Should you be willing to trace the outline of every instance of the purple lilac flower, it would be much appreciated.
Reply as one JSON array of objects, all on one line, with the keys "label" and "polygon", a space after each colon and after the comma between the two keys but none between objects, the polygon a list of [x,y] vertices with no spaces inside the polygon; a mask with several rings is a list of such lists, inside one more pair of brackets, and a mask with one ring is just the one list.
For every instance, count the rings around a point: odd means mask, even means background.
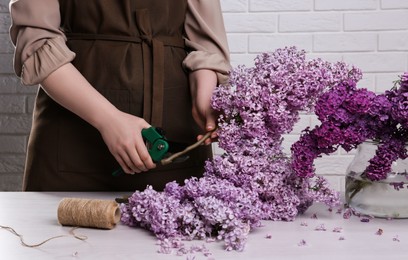
[{"label": "purple lilac flower", "polygon": [[404,72],[403,75],[400,76],[400,83],[399,81],[400,89],[399,87],[398,92],[403,93],[404,93],[408,92],[408,72]]},{"label": "purple lilac flower", "polygon": [[298,244],[298,246],[306,246],[307,244],[305,240],[303,238]]},{"label": "purple lilac flower", "polygon": [[354,93],[350,96],[344,101],[344,108],[348,110],[351,114],[362,114],[367,113],[370,109],[373,101],[375,97],[375,93],[371,92],[366,89],[355,89]]},{"label": "purple lilac flower", "polygon": [[398,101],[399,102],[395,104],[392,110],[391,116],[397,121],[404,127],[408,127],[408,118],[407,120],[408,114],[408,93],[403,93],[402,95],[401,93]]},{"label": "purple lilac flower", "polygon": [[335,227],[332,231],[336,233],[340,233],[343,232],[343,228],[339,227]]},{"label": "purple lilac flower", "polygon": [[330,188],[329,190],[329,185],[326,179],[320,176],[319,176],[314,180],[314,184],[311,189],[308,190],[309,196],[311,198],[313,198],[313,201],[325,203],[327,205],[337,206],[340,205],[340,197],[339,199],[340,194],[337,192],[333,192]]},{"label": "purple lilac flower", "polygon": [[321,224],[314,229],[316,231],[326,231],[327,230],[324,224]]},{"label": "purple lilac flower", "polygon": [[353,212],[352,208],[349,208],[345,209],[345,210],[343,214],[343,218],[346,219],[350,219],[353,214]]},{"label": "purple lilac flower", "polygon": [[405,141],[399,139],[393,138],[395,139],[390,139],[386,142],[379,146],[374,157],[369,161],[370,165],[369,165],[364,173],[364,176],[373,181],[381,180],[386,178],[391,171],[391,167],[393,162],[400,158],[404,159],[407,157],[405,145]]},{"label": "purple lilac flower", "polygon": [[316,174],[313,165],[314,160],[323,154],[327,155],[334,152],[340,147],[349,152],[363,142],[370,139],[380,140],[379,147],[362,176],[372,181],[384,180],[391,169],[392,163],[399,158],[404,159],[408,157],[406,147],[408,127],[408,76],[407,72],[401,78],[400,87],[378,95],[368,90],[356,87],[356,81],[352,79],[342,81],[326,92],[317,100],[315,112],[322,124],[312,129],[306,129],[298,141],[292,145],[292,166],[297,175],[301,177],[312,177]]},{"label": "purple lilac flower", "polygon": [[368,218],[361,218],[360,221],[366,223],[367,223],[371,220]]},{"label": "purple lilac flower", "polygon": [[[301,111],[312,111],[315,107],[318,99],[329,89],[342,85],[345,98],[348,93],[346,87],[354,87],[343,82],[357,82],[361,77],[361,71],[342,62],[334,63],[327,62],[320,59],[306,60],[305,51],[298,51],[295,46],[257,55],[253,67],[238,66],[230,72],[229,83],[216,88],[212,98],[212,107],[220,113],[218,125],[219,146],[226,152],[206,162],[204,175],[201,179],[189,178],[184,184],[168,183],[163,192],[158,192],[149,187],[144,191],[136,191],[129,200],[128,204],[122,205],[122,222],[131,226],[138,226],[151,230],[162,242],[165,253],[175,246],[170,241],[177,239],[210,239],[223,240],[226,250],[243,250],[249,233],[253,229],[261,226],[261,220],[280,220],[291,221],[299,214],[304,213],[313,202],[324,202],[330,207],[338,206],[338,193],[331,190],[327,182],[322,178],[310,179],[314,171],[312,163],[321,151],[313,149],[319,141],[328,146],[334,142],[329,139],[320,140],[314,136],[310,139],[302,138],[309,143],[299,145],[293,149],[300,154],[301,161],[294,161],[282,151],[282,135],[292,131]],[[335,111],[344,100],[340,98],[336,104],[329,104],[331,110]],[[367,105],[358,103],[355,109],[365,111]],[[342,138],[334,128],[331,138]],[[316,108],[320,111],[324,110],[322,102]],[[299,175],[293,169],[302,169],[303,173]],[[336,119],[348,118],[348,113],[345,109],[346,114]],[[331,100],[330,95],[326,99]]]},{"label": "purple lilac flower", "polygon": [[406,183],[403,182],[393,182],[388,185],[391,185],[395,190],[399,191],[399,190],[404,188],[404,184]]}]

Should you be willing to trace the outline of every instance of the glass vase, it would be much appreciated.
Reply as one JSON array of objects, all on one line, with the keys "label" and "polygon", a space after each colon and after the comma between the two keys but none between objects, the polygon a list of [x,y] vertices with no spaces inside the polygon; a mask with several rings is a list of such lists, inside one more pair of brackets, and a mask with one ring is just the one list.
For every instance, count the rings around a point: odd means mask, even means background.
[{"label": "glass vase", "polygon": [[387,178],[379,181],[371,181],[364,177],[363,173],[369,164],[369,160],[374,157],[379,143],[372,141],[366,141],[357,147],[357,152],[353,160],[347,168],[345,194],[347,206],[353,209],[358,213],[375,217],[386,218],[408,218],[408,159],[403,160],[399,159],[392,164],[391,172],[388,173]]}]

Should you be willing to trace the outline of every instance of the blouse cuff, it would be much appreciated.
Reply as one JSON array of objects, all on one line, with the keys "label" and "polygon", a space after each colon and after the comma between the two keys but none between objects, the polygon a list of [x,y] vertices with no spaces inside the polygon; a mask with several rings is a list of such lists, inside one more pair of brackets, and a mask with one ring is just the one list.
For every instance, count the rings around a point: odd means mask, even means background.
[{"label": "blouse cuff", "polygon": [[28,58],[24,62],[22,67],[21,80],[24,85],[35,85],[40,83],[49,75],[60,67],[72,61],[75,57],[75,53],[73,52],[66,46],[65,41],[62,37],[58,37],[47,40],[42,47],[41,47]]},{"label": "blouse cuff", "polygon": [[210,53],[206,51],[193,51],[187,55],[183,62],[183,66],[189,70],[194,71],[202,69],[207,69],[212,70],[216,72],[219,84],[227,83],[228,79],[228,74],[230,69],[230,65],[221,54],[215,53]]}]

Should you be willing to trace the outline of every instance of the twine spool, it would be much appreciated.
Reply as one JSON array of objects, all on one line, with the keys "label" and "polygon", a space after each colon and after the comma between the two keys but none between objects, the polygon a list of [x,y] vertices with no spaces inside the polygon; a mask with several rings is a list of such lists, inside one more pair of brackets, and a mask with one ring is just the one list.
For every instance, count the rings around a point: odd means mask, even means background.
[{"label": "twine spool", "polygon": [[115,201],[105,200],[92,199],[70,198],[63,198],[60,202],[58,208],[58,220],[61,225],[67,226],[88,227],[106,229],[111,229],[119,222],[120,218],[120,210],[119,206]]}]

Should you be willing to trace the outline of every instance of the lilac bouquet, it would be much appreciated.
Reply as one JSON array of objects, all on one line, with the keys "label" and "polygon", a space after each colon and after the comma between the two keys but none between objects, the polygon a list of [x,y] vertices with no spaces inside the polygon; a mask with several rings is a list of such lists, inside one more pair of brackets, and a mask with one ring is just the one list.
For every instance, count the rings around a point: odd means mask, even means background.
[{"label": "lilac bouquet", "polygon": [[408,73],[404,73],[394,88],[382,94],[377,94],[362,88],[357,88],[355,79],[342,82],[322,95],[317,102],[315,111],[322,124],[311,130],[307,128],[301,137],[292,147],[292,168],[299,176],[310,177],[314,175],[313,161],[322,154],[329,154],[341,147],[347,151],[354,149],[363,142],[369,139],[379,142],[378,148],[374,157],[369,160],[369,164],[361,177],[371,181],[377,181],[385,179],[391,170],[392,163],[399,158],[403,159],[407,158],[406,143],[408,139]]},{"label": "lilac bouquet", "polygon": [[314,202],[322,202],[332,207],[339,205],[339,194],[330,189],[326,180],[322,177],[306,178],[293,172],[291,158],[282,151],[282,135],[291,132],[295,123],[299,120],[299,112],[313,110],[316,101],[324,92],[333,87],[351,81],[358,81],[361,77],[360,71],[341,62],[331,63],[318,59],[306,60],[304,51],[298,51],[294,46],[262,54],[256,57],[254,67],[239,66],[231,71],[228,84],[219,86],[214,93],[212,102],[213,108],[221,112],[218,124],[219,146],[226,152],[206,162],[205,173],[201,179],[193,178],[187,179],[183,185],[174,182],[168,183],[163,192],[154,191],[151,186],[143,191],[136,191],[129,199],[129,203],[122,205],[122,222],[131,226],[138,226],[151,230],[162,242],[161,252],[168,253],[174,248],[180,248],[180,239],[207,239],[224,240],[226,250],[243,250],[249,231],[261,225],[261,220],[281,220],[290,221],[303,212]]}]

